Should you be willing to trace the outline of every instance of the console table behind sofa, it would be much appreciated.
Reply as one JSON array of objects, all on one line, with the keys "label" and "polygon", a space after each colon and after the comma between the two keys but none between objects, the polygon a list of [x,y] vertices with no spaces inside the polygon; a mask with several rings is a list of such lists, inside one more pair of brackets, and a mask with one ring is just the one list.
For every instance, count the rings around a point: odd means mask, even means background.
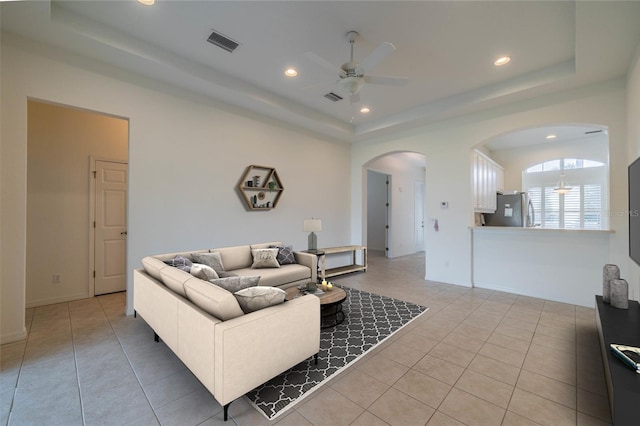
[{"label": "console table behind sofa", "polygon": [[[366,246],[352,245],[347,246],[331,247],[318,249],[324,252],[324,256],[322,256],[320,271],[320,279],[323,280],[326,278],[343,274],[359,271],[366,271],[367,267],[367,250]],[[350,265],[326,269],[325,270],[326,256],[332,254],[345,253],[347,252],[352,252],[352,261]],[[362,264],[357,264],[357,252],[362,250]]]}]

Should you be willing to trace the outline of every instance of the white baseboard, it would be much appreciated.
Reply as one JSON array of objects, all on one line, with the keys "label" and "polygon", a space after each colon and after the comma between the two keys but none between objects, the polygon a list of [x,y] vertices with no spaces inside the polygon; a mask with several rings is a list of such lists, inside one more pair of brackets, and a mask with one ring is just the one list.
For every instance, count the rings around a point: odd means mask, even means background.
[{"label": "white baseboard", "polygon": [[49,305],[59,303],[68,302],[76,300],[85,299],[89,297],[88,292],[77,294],[41,299],[31,301],[27,301],[26,308],[31,308],[41,306]]},{"label": "white baseboard", "polygon": [[1,335],[0,338],[0,344],[12,343],[17,341],[24,340],[27,336],[26,328],[22,328],[24,329],[21,331],[5,334]]}]

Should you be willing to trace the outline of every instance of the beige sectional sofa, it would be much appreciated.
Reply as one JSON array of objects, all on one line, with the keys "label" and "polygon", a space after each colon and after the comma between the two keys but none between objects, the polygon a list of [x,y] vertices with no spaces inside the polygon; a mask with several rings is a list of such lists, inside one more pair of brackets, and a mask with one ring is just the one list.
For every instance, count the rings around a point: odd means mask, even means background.
[{"label": "beige sectional sofa", "polygon": [[[233,293],[163,262],[179,255],[189,259],[194,251],[146,257],[142,262],[145,268],[134,270],[134,312],[142,317],[162,340],[183,362],[213,395],[224,408],[224,417],[226,421],[230,403],[249,391],[306,359],[318,355],[320,336],[320,300],[311,294],[245,314]],[[278,242],[195,251],[195,253],[220,253],[225,270],[239,276],[261,276],[258,286],[275,286],[284,288],[317,280],[317,256],[304,253],[295,252],[296,263],[268,269],[251,269],[253,249],[282,245]]]}]

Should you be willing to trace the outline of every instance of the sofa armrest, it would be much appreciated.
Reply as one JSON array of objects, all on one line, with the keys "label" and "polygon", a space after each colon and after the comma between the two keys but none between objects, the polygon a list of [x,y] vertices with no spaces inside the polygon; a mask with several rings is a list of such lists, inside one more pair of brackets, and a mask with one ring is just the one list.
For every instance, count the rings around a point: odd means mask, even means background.
[{"label": "sofa armrest", "polygon": [[221,405],[227,404],[274,377],[319,352],[320,338],[320,304],[317,296],[307,295],[289,301],[220,323],[215,325],[215,390],[214,395]]},{"label": "sofa armrest", "polygon": [[293,252],[297,263],[309,267],[311,270],[311,282],[317,282],[317,265],[318,259],[316,255],[314,254],[299,252]]}]

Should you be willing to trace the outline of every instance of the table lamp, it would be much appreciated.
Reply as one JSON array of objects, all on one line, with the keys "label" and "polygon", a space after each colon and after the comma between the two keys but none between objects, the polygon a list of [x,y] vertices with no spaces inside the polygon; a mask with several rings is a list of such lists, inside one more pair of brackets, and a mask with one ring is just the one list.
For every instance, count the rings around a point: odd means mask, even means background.
[{"label": "table lamp", "polygon": [[310,232],[308,239],[308,250],[313,251],[317,250],[317,237],[315,232],[320,232],[322,229],[321,220],[312,218],[313,219],[305,219],[304,222],[304,228],[303,226],[305,232]]}]

